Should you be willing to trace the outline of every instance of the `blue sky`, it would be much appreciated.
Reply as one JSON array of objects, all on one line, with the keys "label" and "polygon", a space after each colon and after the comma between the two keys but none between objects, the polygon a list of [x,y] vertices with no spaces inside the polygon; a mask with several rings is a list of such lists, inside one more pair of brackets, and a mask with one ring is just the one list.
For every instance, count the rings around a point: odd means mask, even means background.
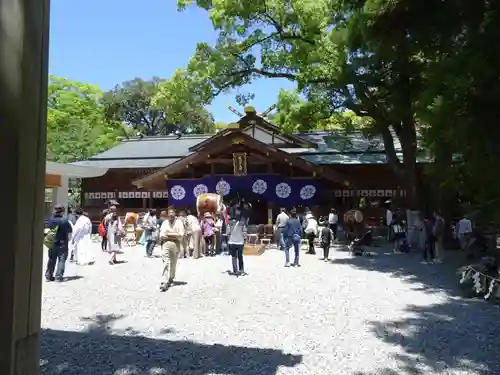
[{"label": "blue sky", "polygon": [[[183,12],[177,12],[175,0],[51,0],[50,74],[80,81],[99,85],[104,91],[124,81],[138,77],[146,79],[156,76],[167,78],[178,68],[184,67],[193,53],[197,43],[201,41],[214,43],[217,35],[213,29],[207,13],[201,9],[191,8]],[[242,90],[255,93],[255,98],[252,103],[260,113],[275,102],[280,88],[291,89],[293,84],[285,80],[261,79]],[[230,105],[242,111],[235,101],[233,93],[216,98],[210,108],[216,121],[231,122],[238,118],[226,108]]]}]

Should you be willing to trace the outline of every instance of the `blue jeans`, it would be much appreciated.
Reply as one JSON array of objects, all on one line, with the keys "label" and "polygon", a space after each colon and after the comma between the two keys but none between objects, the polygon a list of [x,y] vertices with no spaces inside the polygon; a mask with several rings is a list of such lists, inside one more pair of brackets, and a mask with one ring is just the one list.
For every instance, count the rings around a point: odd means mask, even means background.
[{"label": "blue jeans", "polygon": [[[55,278],[60,280],[64,276],[65,268],[66,261],[68,256],[68,247],[66,246],[57,247],[55,245],[53,249],[49,250],[47,266],[45,276],[47,280],[52,280],[54,276],[54,270],[55,272]],[[57,263],[57,268],[55,267]]]},{"label": "blue jeans", "polygon": [[280,250],[285,250],[286,246],[286,245],[283,232],[284,230],[284,228],[278,228],[277,231],[278,236],[277,241],[278,239],[277,244]]},{"label": "blue jeans", "polygon": [[297,265],[298,263],[299,265],[300,244],[300,240],[301,240],[300,236],[296,235],[295,234],[292,238],[288,238],[284,247],[286,263],[290,263],[290,258],[289,251],[293,245],[295,256],[294,261],[293,263]]},{"label": "blue jeans", "polygon": [[148,256],[152,256],[153,252],[156,242],[156,241],[151,239],[146,241],[146,247],[145,245],[146,251],[146,255]]}]

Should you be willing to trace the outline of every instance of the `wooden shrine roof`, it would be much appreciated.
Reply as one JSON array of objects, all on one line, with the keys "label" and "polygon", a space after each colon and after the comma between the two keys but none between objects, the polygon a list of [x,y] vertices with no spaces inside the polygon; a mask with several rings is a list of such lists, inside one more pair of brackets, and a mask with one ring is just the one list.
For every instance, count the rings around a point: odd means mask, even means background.
[{"label": "wooden shrine roof", "polygon": [[134,185],[142,187],[149,185],[156,182],[160,179],[164,180],[166,175],[175,174],[185,168],[189,168],[191,165],[205,162],[213,156],[220,153],[234,145],[243,145],[250,151],[258,152],[273,160],[281,161],[302,169],[332,182],[339,184],[343,184],[348,180],[346,176],[340,173],[330,170],[324,171],[322,167],[309,162],[299,157],[281,150],[273,145],[262,142],[245,133],[242,129],[233,129],[233,131],[226,133],[220,137],[214,138],[209,142],[204,144],[196,153],[193,153],[155,172],[133,181]]}]

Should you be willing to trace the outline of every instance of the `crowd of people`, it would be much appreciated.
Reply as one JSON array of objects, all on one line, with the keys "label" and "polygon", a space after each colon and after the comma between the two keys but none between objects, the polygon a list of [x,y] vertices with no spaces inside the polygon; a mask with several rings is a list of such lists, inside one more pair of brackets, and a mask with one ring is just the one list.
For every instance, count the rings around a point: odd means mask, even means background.
[{"label": "crowd of people", "polygon": [[[323,250],[323,255],[322,260],[329,261],[329,251],[331,246],[337,237],[338,223],[338,215],[336,210],[332,208],[328,217],[321,217],[317,220],[312,211],[306,208],[303,214],[298,214],[295,208],[291,209],[288,213],[285,208],[282,208],[275,221],[275,230],[277,234],[277,245],[285,254],[285,268],[290,266],[299,267],[300,247],[302,239],[307,240],[309,248],[306,254],[316,255],[315,244],[317,241]],[[294,248],[294,259],[292,263],[290,261],[290,250]]]},{"label": "crowd of people", "polygon": [[[92,251],[92,243],[91,239],[92,231],[92,224],[87,213],[80,208],[76,209],[74,213],[70,211],[66,217],[65,212],[65,208],[61,205],[55,205],[53,214],[49,220],[48,225],[47,232],[53,231],[53,237],[49,245],[48,260],[45,275],[46,281],[63,281],[66,262],[69,256],[71,261],[81,265],[88,265],[95,263],[95,257]],[[44,235],[48,236],[48,232]]]},{"label": "crowd of people", "polygon": [[[188,211],[176,212],[174,208],[158,213],[153,209],[149,210],[142,221],[143,236],[142,241],[146,257],[152,257],[155,246],[159,245],[164,265],[162,271],[164,278],[160,287],[162,291],[167,290],[174,282],[178,259],[192,257],[196,259],[205,256],[211,257],[221,254],[230,254],[232,259],[232,275],[246,275],[244,265],[243,252],[247,231],[249,212],[236,204],[230,207],[227,214],[217,214],[205,213],[200,218]],[[336,209],[331,209],[328,216],[316,218],[311,210],[307,209],[300,213],[295,209],[287,210],[282,208],[276,218],[274,227],[277,247],[285,253],[285,267],[300,267],[300,249],[303,239],[309,244],[307,254],[316,254],[315,247],[320,247],[323,252],[321,260],[328,261],[332,244],[336,241],[339,228],[339,219]],[[67,259],[81,265],[89,265],[95,263],[95,257],[92,251],[92,223],[87,214],[79,208],[65,216],[65,207],[58,205],[48,223],[48,230],[53,232],[53,244],[50,245],[48,261],[45,276],[47,281],[62,281]],[[422,216],[418,229],[418,247],[422,249],[423,263],[441,263],[444,236],[446,228],[444,218],[436,210],[432,217]],[[124,224],[117,214],[116,206],[112,206],[104,212],[98,229],[102,239],[101,245],[102,251],[109,253],[108,264],[113,265],[118,264],[117,255],[121,253],[125,234]],[[408,229],[406,225],[405,215],[399,210],[392,211],[388,208],[386,219],[388,231],[388,240],[393,241],[393,252],[407,252],[410,248],[407,238]],[[456,236],[463,250],[469,245],[473,228],[470,220],[465,215],[455,226]],[[294,253],[292,261],[290,254],[292,248]]]},{"label": "crowd of people", "polygon": [[[443,244],[446,233],[448,227],[442,215],[439,211],[434,211],[432,215],[421,214],[418,226],[416,228],[417,239],[413,245],[422,250],[422,263],[426,264],[441,263],[444,248]],[[386,215],[386,221],[388,229],[388,240],[393,241],[393,251],[396,253],[404,253],[410,251],[411,245],[408,241],[407,236],[409,230],[406,221],[406,216],[401,210],[397,209],[394,212],[387,208]],[[479,240],[479,235],[474,233],[474,227],[468,215],[464,214],[457,222],[451,225],[452,236],[457,242],[462,251],[468,252],[473,243]]]},{"label": "crowd of people", "polygon": [[[231,210],[231,216],[215,215],[207,212],[199,218],[191,213],[182,211],[178,213],[173,207],[157,215],[156,210],[151,209],[142,220],[143,240],[146,257],[152,257],[155,246],[159,245],[161,249],[163,265],[162,273],[165,278],[159,288],[164,291],[174,284],[178,259],[192,257],[196,259],[206,255],[212,257],[222,253],[229,253],[232,258],[232,275],[245,276],[243,253],[248,221],[243,208],[234,205]],[[53,233],[52,243],[46,245],[49,249],[49,258],[45,275],[47,281],[63,281],[65,265],[69,255],[79,265],[93,264],[94,260],[91,242],[92,224],[86,213],[79,209],[73,214],[65,215],[65,208],[59,205],[54,207],[54,211],[49,221],[47,231]],[[125,225],[117,214],[116,206],[111,206],[103,212],[98,231],[102,238],[101,249],[109,254],[108,263],[112,265],[118,264],[117,255],[121,253],[125,234]]]}]

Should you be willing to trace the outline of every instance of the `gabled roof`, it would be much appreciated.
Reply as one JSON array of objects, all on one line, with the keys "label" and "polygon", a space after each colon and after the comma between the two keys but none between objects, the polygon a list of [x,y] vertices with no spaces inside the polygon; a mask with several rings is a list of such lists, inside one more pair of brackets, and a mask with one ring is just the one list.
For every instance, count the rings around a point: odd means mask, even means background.
[{"label": "gabled roof", "polygon": [[213,140],[228,134],[236,128],[240,129],[247,134],[251,134],[255,138],[267,144],[278,144],[289,147],[314,147],[314,143],[296,134],[284,134],[280,128],[270,123],[263,118],[257,115],[253,112],[249,112],[244,116],[238,122],[215,134],[211,137],[190,148],[190,151],[194,152],[199,150]]},{"label": "gabled roof", "polygon": [[146,168],[162,168],[190,154],[189,148],[211,137],[211,134],[202,134],[200,135],[183,135],[180,139],[176,136],[135,138],[122,141],[120,144],[102,153],[95,155],[87,160],[74,163],[74,165],[113,168],[129,168],[133,169]]},{"label": "gabled roof", "polygon": [[78,166],[69,164],[55,163],[57,162],[47,161],[46,164],[46,174],[50,174],[69,177],[76,178],[86,178],[102,176],[107,172],[108,168],[101,168]]},{"label": "gabled roof", "polygon": [[[339,130],[337,131],[317,131],[305,133],[299,133],[298,135],[303,138],[316,145],[316,149],[314,152],[356,153],[385,152],[384,142],[380,136],[367,136],[359,132],[344,133],[346,132]],[[402,149],[397,137],[393,135],[395,151],[400,152]]]},{"label": "gabled roof", "polygon": [[180,170],[187,167],[191,164],[199,163],[207,160],[213,154],[222,152],[232,145],[238,144],[242,144],[249,148],[266,155],[272,159],[279,159],[290,163],[299,168],[320,174],[325,178],[336,183],[343,184],[348,178],[341,173],[335,172],[330,170],[323,175],[324,170],[319,166],[281,150],[273,145],[264,143],[256,139],[245,133],[240,129],[233,129],[233,131],[229,132],[222,137],[216,138],[203,146],[196,152],[162,169],[133,181],[134,185],[142,187],[155,181],[159,178],[163,179],[165,175],[177,173]]},{"label": "gabled roof", "polygon": [[[301,139],[304,144],[299,144],[290,138],[286,139],[294,143],[284,145],[265,132],[269,129],[265,126],[274,126],[266,122],[264,126],[256,125],[254,135],[257,140],[267,144],[274,143],[281,150],[318,165],[348,164],[379,164],[386,163],[383,140],[379,137],[367,137],[359,132],[347,134],[342,131],[322,131],[294,134],[293,137]],[[183,135],[179,138],[175,136],[138,138],[126,140],[109,150],[94,156],[85,161],[73,163],[75,165],[104,168],[118,169],[123,168],[138,169],[145,168],[163,168],[172,164],[183,158],[188,156],[201,149],[211,142],[229,134],[236,129],[228,128],[216,134]],[[396,151],[399,157],[401,153],[401,147],[396,137],[393,137]],[[253,125],[249,125],[241,130],[251,136]],[[430,162],[423,152],[417,162]],[[286,137],[281,134],[277,137]]]}]

